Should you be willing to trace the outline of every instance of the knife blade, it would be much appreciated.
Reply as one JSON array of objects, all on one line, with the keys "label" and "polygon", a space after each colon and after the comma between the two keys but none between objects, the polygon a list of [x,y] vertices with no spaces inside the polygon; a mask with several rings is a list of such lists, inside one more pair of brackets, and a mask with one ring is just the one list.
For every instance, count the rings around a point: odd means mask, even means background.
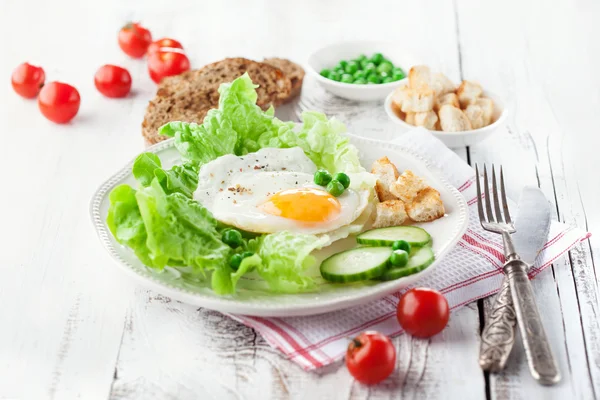
[{"label": "knife blade", "polygon": [[540,188],[527,186],[523,190],[519,203],[519,207],[515,224],[516,233],[511,235],[517,252],[523,261],[531,266],[547,240],[550,226],[550,207],[548,202]]}]

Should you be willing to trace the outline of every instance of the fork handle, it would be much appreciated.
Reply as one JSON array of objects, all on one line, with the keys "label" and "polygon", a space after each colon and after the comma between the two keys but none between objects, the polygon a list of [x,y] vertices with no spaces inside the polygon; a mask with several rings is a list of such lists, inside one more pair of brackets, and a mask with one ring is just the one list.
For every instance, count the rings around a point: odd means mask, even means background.
[{"label": "fork handle", "polygon": [[500,290],[496,297],[490,316],[487,320],[481,337],[481,341],[479,359],[479,364],[483,370],[495,372],[502,370],[505,366],[515,341],[515,333],[517,320],[514,306],[510,290],[510,285],[506,276],[502,282]]},{"label": "fork handle", "polygon": [[520,330],[527,359],[532,376],[542,384],[551,385],[557,383],[560,379],[560,374],[555,357],[552,352],[535,300],[531,284],[527,275],[528,265],[520,259],[509,260],[503,267],[510,285],[510,291],[515,307],[516,315]]}]

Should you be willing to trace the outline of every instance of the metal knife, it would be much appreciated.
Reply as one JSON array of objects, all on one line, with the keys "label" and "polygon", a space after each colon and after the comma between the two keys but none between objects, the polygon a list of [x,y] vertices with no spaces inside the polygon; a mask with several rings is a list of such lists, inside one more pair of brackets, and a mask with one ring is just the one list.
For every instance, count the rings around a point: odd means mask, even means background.
[{"label": "metal knife", "polygon": [[[527,271],[533,264],[537,256],[546,242],[550,224],[550,211],[548,203],[542,192],[536,187],[526,187],[521,196],[516,222],[516,233],[512,237],[517,251],[505,248],[508,270],[513,271],[516,267],[518,276],[523,277],[527,280],[527,286],[531,289],[526,275]],[[479,363],[484,370],[497,371],[503,369],[514,344],[517,315],[508,277],[505,276],[488,320],[482,334]],[[539,356],[535,357],[531,354],[532,349],[537,347],[530,342],[536,338],[526,338],[524,333],[523,337],[526,351],[532,373],[541,383],[550,384],[557,382],[560,378],[557,367],[546,340],[546,346],[550,359],[541,360]],[[536,308],[532,296],[529,302]],[[541,322],[533,321],[540,326],[542,332]],[[522,330],[527,328],[521,325]],[[524,311],[522,306],[520,311]]]}]

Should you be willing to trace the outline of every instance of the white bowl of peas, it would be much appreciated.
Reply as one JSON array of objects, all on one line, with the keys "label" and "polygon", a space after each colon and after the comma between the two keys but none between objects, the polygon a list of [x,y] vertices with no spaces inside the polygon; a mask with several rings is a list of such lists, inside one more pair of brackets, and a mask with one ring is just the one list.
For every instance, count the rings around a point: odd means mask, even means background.
[{"label": "white bowl of peas", "polygon": [[400,46],[392,43],[358,41],[354,42],[346,42],[330,45],[322,48],[313,53],[308,60],[308,70],[325,89],[333,94],[346,99],[360,101],[371,101],[382,100],[399,85],[406,77],[411,66],[417,64],[416,60],[408,54],[402,52]]}]

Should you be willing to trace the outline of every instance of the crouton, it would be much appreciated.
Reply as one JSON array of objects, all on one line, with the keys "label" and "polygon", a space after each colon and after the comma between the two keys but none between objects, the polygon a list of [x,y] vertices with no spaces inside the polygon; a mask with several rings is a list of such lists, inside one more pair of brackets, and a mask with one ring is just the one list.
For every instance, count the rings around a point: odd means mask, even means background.
[{"label": "crouton", "polygon": [[433,90],[424,87],[416,89],[410,88],[405,89],[405,92],[401,108],[402,112],[424,112],[432,110],[433,108],[435,98],[435,94]]},{"label": "crouton", "polygon": [[483,117],[485,125],[486,126],[492,123],[494,108],[493,100],[490,99],[485,97],[477,98],[477,102],[473,103],[481,107],[483,111]]},{"label": "crouton", "polygon": [[434,111],[429,111],[427,112],[414,113],[414,123],[413,125],[417,126],[421,126],[427,129],[434,130],[439,117],[437,115]]},{"label": "crouton", "polygon": [[429,85],[430,88],[435,91],[435,96],[441,96],[449,93],[453,93],[456,89],[456,85],[446,76],[442,73],[435,73],[431,78]]},{"label": "crouton", "polygon": [[401,109],[403,103],[407,96],[407,93],[408,87],[404,86],[402,86],[395,89],[392,95],[391,102],[393,107],[394,105],[397,109]]},{"label": "crouton", "polygon": [[376,217],[373,223],[373,228],[379,228],[402,225],[408,218],[406,211],[404,202],[400,200],[388,200],[377,204],[376,209]]},{"label": "crouton", "polygon": [[445,212],[444,206],[438,191],[430,187],[427,187],[419,192],[415,199],[411,202],[406,204],[406,211],[411,219],[416,222],[425,222],[432,221],[441,217],[444,216]]},{"label": "crouton", "polygon": [[448,104],[453,106],[457,108],[460,108],[460,103],[459,103],[457,95],[454,93],[448,93],[443,95],[436,98],[435,107],[434,107],[436,111],[440,111],[438,110],[444,105]]},{"label": "crouton", "polygon": [[405,120],[405,122],[412,125],[416,125],[415,118],[416,113],[412,112],[408,112],[404,115],[406,115]]},{"label": "crouton", "polygon": [[395,182],[390,185],[389,189],[392,195],[408,204],[417,196],[418,192],[427,187],[427,186],[423,179],[417,176],[410,170],[405,170],[397,179]]},{"label": "crouton", "polygon": [[392,183],[396,182],[400,174],[394,164],[386,157],[383,157],[373,163],[371,173],[377,176],[377,180],[375,189],[378,197],[381,202],[388,200],[394,200],[398,198],[389,192],[389,188]]},{"label": "crouton", "polygon": [[482,87],[477,83],[469,81],[464,80],[459,87],[456,92],[460,103],[461,108],[464,109],[470,104],[474,103],[483,93]]},{"label": "crouton", "polygon": [[409,87],[415,89],[423,88],[428,87],[431,79],[431,72],[429,67],[423,65],[419,66],[413,66],[409,71],[408,77],[409,79]]},{"label": "crouton", "polygon": [[469,104],[464,111],[465,115],[469,120],[473,129],[478,129],[486,126],[483,113],[483,109],[479,106],[475,104]]},{"label": "crouton", "polygon": [[457,108],[450,105],[445,105],[440,108],[439,115],[440,122],[442,130],[448,132],[456,132],[470,130],[473,129],[469,120],[461,110]]}]

